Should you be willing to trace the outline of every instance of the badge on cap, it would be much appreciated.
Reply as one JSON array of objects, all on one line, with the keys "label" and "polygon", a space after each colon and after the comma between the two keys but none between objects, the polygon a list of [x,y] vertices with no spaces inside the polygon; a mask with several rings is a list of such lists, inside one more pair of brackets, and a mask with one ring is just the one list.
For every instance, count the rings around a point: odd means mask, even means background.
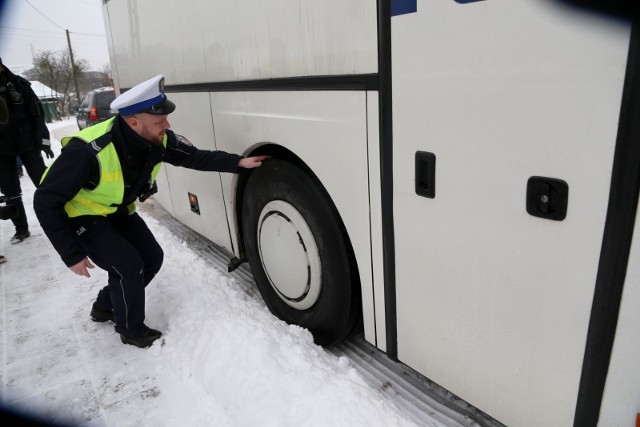
[{"label": "badge on cap", "polygon": [[150,79],[135,86],[119,96],[111,103],[110,108],[119,112],[122,116],[126,116],[141,113],[146,113],[156,115],[165,115],[169,114],[175,110],[175,104],[168,99],[164,93],[164,78],[161,74]]}]

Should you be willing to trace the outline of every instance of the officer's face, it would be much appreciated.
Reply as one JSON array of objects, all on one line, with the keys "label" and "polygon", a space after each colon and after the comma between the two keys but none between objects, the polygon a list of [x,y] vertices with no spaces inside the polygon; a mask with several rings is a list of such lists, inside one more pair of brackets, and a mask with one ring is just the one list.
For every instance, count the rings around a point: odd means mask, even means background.
[{"label": "officer's face", "polygon": [[127,118],[127,122],[132,129],[139,135],[149,142],[161,144],[167,129],[169,129],[170,125],[167,119],[169,115],[155,115],[144,113],[140,113]]}]

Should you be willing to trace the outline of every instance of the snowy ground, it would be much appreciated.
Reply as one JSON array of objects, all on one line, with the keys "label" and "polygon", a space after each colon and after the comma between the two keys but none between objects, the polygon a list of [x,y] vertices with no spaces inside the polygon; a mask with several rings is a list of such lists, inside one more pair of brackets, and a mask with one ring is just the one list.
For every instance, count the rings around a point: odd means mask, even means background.
[{"label": "snowy ground", "polygon": [[[0,252],[9,260],[0,266],[0,337],[1,343],[0,402],[6,406],[42,416],[47,420],[89,426],[409,426],[415,425],[390,398],[364,380],[346,358],[336,356],[313,344],[311,335],[301,328],[287,325],[270,314],[263,304],[248,296],[227,273],[210,266],[153,217],[142,214],[165,251],[164,266],[147,290],[147,324],[164,332],[164,342],[145,350],[121,344],[112,324],[97,324],[88,319],[90,308],[97,292],[106,282],[106,274],[96,268],[89,279],[73,275],[60,260],[38,224],[31,207],[34,187],[26,176],[21,180],[32,236],[20,244],[12,245],[8,242],[14,231],[11,221],[0,221]],[[53,150],[58,150],[61,136],[76,131],[75,120],[51,124]],[[436,419],[426,419],[419,425],[442,426]]]}]

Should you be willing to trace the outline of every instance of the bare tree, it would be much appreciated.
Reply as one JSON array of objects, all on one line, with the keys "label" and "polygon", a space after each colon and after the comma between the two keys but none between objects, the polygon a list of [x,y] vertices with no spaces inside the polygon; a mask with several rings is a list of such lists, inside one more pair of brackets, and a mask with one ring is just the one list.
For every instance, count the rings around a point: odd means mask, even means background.
[{"label": "bare tree", "polygon": [[99,81],[100,85],[104,87],[109,86],[113,86],[113,82],[111,72],[111,68],[109,63],[103,65],[102,70],[98,71]]},{"label": "bare tree", "polygon": [[[59,107],[59,111],[67,113],[69,104],[75,92],[73,86],[73,70],[70,57],[69,52],[65,50],[55,54],[50,51],[42,51],[35,54],[33,60],[35,69],[30,73],[30,77],[38,80],[50,87],[55,91],[62,95],[62,99],[58,99]],[[89,68],[89,63],[81,58],[77,58],[74,63],[76,74],[79,75],[84,72]]]},{"label": "bare tree", "polygon": [[33,61],[35,68],[30,74],[30,78],[40,81],[55,90],[56,90],[57,75],[59,67],[57,57],[50,51],[42,51],[35,54],[33,58]]}]

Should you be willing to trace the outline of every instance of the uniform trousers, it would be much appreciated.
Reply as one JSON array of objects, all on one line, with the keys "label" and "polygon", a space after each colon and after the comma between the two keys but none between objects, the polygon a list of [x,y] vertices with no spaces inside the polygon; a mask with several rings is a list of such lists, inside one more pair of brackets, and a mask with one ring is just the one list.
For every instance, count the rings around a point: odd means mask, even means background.
[{"label": "uniform trousers", "polygon": [[[2,192],[6,197],[6,202],[7,206],[12,205],[16,207],[18,214],[12,220],[17,232],[23,232],[28,230],[28,225],[26,213],[23,205],[21,188],[17,169],[16,160],[18,156],[14,155],[10,155],[0,154],[0,188]],[[46,168],[41,154],[39,150],[34,149],[20,153],[19,156],[30,178],[37,187]]]},{"label": "uniform trousers", "polygon": [[145,317],[145,288],[161,268],[164,254],[160,246],[142,218],[138,214],[116,213],[106,216],[80,216],[72,219],[79,240],[89,257],[97,266],[108,272],[108,285],[98,292],[97,302],[106,309],[114,309],[115,331],[126,337],[135,337],[141,333]]}]

